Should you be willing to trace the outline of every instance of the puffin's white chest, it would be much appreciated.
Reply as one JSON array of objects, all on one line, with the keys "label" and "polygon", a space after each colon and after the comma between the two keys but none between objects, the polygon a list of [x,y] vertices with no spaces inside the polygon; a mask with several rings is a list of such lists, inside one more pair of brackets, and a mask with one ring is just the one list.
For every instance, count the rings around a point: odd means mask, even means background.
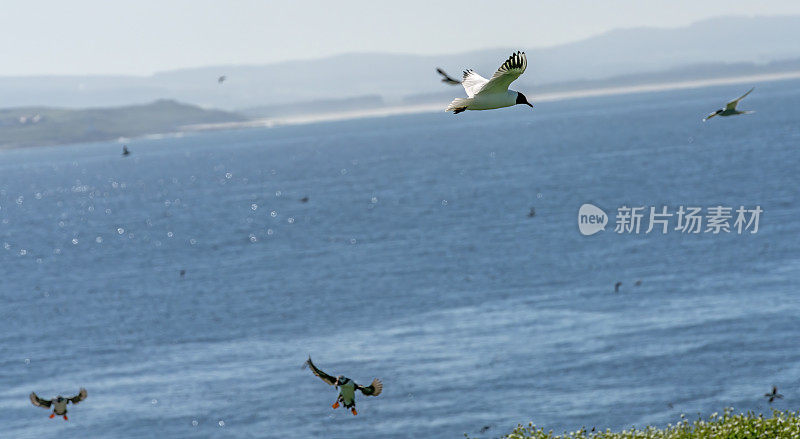
[{"label": "puffin's white chest", "polygon": [[339,393],[343,399],[346,404],[350,404],[354,400],[355,394],[355,383],[351,380],[345,384],[339,386]]},{"label": "puffin's white chest", "polygon": [[500,108],[516,105],[517,92],[509,90],[504,93],[477,94],[473,97],[471,102],[468,107],[469,110],[484,110]]},{"label": "puffin's white chest", "polygon": [[53,401],[53,411],[58,415],[63,415],[67,411],[66,407],[69,400],[65,399],[61,402],[55,401]]}]

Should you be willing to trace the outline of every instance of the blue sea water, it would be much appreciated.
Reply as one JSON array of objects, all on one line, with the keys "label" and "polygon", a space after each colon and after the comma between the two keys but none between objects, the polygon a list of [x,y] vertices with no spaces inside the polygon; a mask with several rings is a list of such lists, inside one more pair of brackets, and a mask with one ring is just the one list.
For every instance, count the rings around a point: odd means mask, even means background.
[{"label": "blue sea water", "polygon": [[[703,116],[750,87],[736,85],[544,103],[489,112],[426,114],[130,141],[131,156],[123,158],[116,143],[0,151],[0,409],[0,437],[173,438],[394,438],[497,437],[528,421],[554,431],[667,424],[724,409],[770,411],[763,395],[774,383],[785,396],[771,407],[796,410],[800,404],[800,231],[798,195],[800,184],[800,81],[762,83],[740,106],[757,114],[700,122]],[[615,210],[622,206],[761,206],[759,233],[644,234],[615,234]],[[310,353],[321,369],[366,383],[379,376],[385,392],[377,398],[358,396],[359,416],[331,408],[336,391],[300,367]],[[44,397],[75,393],[83,385],[89,399],[70,408],[70,421],[52,420],[27,400],[31,390]],[[577,210],[584,203],[596,204],[612,217],[606,231],[587,237],[577,231]]]}]

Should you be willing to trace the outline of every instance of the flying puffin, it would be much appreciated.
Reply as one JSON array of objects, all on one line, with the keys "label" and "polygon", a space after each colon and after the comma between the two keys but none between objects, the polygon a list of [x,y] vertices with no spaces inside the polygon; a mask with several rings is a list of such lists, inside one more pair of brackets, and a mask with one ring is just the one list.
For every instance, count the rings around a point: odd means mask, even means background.
[{"label": "flying puffin", "polygon": [[355,390],[360,390],[364,395],[371,396],[377,396],[381,394],[383,385],[379,379],[373,379],[372,383],[368,386],[359,385],[350,379],[341,375],[334,377],[327,374],[315,366],[309,356],[308,360],[303,365],[309,367],[314,374],[328,384],[336,387],[339,393],[336,401],[332,406],[333,409],[338,408],[341,401],[345,408],[350,410],[353,415],[357,415],[355,404]]},{"label": "flying puffin", "polygon": [[771,393],[766,393],[765,392],[764,397],[768,398],[768,402],[771,403],[776,399],[782,399],[783,395],[778,393],[777,387],[772,385],[772,389]]},{"label": "flying puffin", "polygon": [[83,400],[87,397],[87,389],[81,388],[78,395],[70,398],[65,398],[59,395],[52,400],[47,400],[39,398],[33,391],[30,395],[30,399],[33,405],[39,407],[48,408],[53,407],[53,413],[49,416],[52,420],[56,415],[63,416],[64,421],[68,421],[67,412],[67,404],[70,402],[76,404]]},{"label": "flying puffin", "polygon": [[741,111],[737,109],[738,103],[747,96],[753,91],[755,87],[753,87],[743,95],[736,99],[732,100],[726,104],[726,107],[718,110],[710,114],[703,119],[703,122],[706,122],[707,120],[716,116],[722,116],[722,117],[738,115],[743,114],[751,114],[755,111]]}]

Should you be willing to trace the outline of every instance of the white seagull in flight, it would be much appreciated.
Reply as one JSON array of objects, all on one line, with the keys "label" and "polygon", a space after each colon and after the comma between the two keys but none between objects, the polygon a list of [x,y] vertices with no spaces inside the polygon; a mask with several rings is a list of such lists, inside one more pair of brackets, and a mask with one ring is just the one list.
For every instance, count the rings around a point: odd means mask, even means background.
[{"label": "white seagull in flight", "polygon": [[718,110],[710,114],[703,119],[703,123],[704,122],[713,117],[718,116],[724,117],[729,116],[744,114],[750,114],[755,112],[753,111],[741,111],[736,108],[739,102],[743,99],[753,91],[755,87],[753,87],[743,95],[736,99],[732,100],[726,104],[726,107]]},{"label": "white seagull in flight", "polygon": [[470,70],[464,70],[462,84],[469,98],[456,98],[448,106],[445,111],[452,111],[457,114],[466,110],[486,110],[512,106],[518,104],[525,104],[533,107],[522,93],[508,89],[509,85],[525,71],[527,64],[525,53],[518,51],[510,56],[493,75],[489,80]]}]

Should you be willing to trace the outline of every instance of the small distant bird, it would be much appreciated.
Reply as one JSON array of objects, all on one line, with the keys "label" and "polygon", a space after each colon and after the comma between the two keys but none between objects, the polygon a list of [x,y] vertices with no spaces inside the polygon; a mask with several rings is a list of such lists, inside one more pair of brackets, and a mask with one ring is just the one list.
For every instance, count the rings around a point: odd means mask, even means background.
[{"label": "small distant bird", "polygon": [[510,56],[501,66],[490,79],[484,78],[472,70],[467,70],[463,72],[462,84],[469,98],[457,98],[450,103],[445,111],[451,111],[455,114],[468,110],[486,110],[507,107],[519,104],[524,104],[533,107],[522,93],[508,89],[509,85],[521,75],[526,70],[527,62],[525,53],[518,51]]},{"label": "small distant bird", "polygon": [[618,293],[620,288],[623,282],[619,281],[615,283],[614,289],[615,293]]},{"label": "small distant bird", "polygon": [[777,393],[777,387],[772,385],[772,389],[771,393],[765,393],[764,396],[768,398],[768,402],[771,403],[776,399],[782,399],[784,395]]},{"label": "small distant bird", "polygon": [[458,85],[462,83],[462,82],[449,76],[443,69],[437,67],[436,71],[443,77],[441,80],[443,82],[450,85]]},{"label": "small distant bird", "polygon": [[122,156],[126,156],[130,155],[130,151],[128,150],[127,145],[123,145]]},{"label": "small distant bird", "polygon": [[303,203],[305,203],[309,201],[309,197],[307,196],[305,196],[300,199],[300,201]]},{"label": "small distant bird", "polygon": [[383,385],[381,381],[375,378],[369,386],[365,386],[359,385],[352,380],[341,375],[334,377],[327,374],[315,366],[309,356],[308,360],[303,365],[309,367],[314,374],[328,384],[335,386],[338,390],[338,396],[336,401],[332,406],[333,409],[338,408],[341,402],[346,409],[350,409],[353,415],[357,415],[355,404],[355,390],[360,390],[364,395],[371,396],[377,396],[381,394]]},{"label": "small distant bird", "polygon": [[740,111],[736,109],[738,103],[753,91],[754,87],[747,92],[743,95],[736,99],[732,100],[726,104],[726,107],[718,110],[710,114],[703,119],[704,122],[711,118],[716,116],[720,116],[724,117],[743,114],[751,114],[755,111]]},{"label": "small distant bird", "polygon": [[531,207],[529,211],[528,216],[530,218],[535,217],[536,213],[535,208],[533,207]]},{"label": "small distant bird", "polygon": [[180,277],[184,277],[186,273],[186,270],[185,269],[181,269],[179,273],[180,275]]},{"label": "small distant bird", "polygon": [[70,398],[65,398],[60,395],[52,400],[47,400],[39,398],[33,391],[30,395],[30,399],[33,405],[39,407],[48,408],[53,407],[53,413],[49,416],[52,420],[56,415],[63,416],[64,421],[68,421],[67,412],[67,404],[70,403],[76,404],[87,398],[87,389],[81,388],[78,395]]},{"label": "small distant bird", "polygon": [[637,280],[634,285],[637,286],[641,286],[642,282],[642,280]]},{"label": "small distant bird", "polygon": [[228,78],[224,75],[218,77],[218,84],[221,84]]},{"label": "small distant bird", "polygon": [[492,427],[489,425],[484,425],[479,431],[480,433],[484,433],[490,429]]}]

